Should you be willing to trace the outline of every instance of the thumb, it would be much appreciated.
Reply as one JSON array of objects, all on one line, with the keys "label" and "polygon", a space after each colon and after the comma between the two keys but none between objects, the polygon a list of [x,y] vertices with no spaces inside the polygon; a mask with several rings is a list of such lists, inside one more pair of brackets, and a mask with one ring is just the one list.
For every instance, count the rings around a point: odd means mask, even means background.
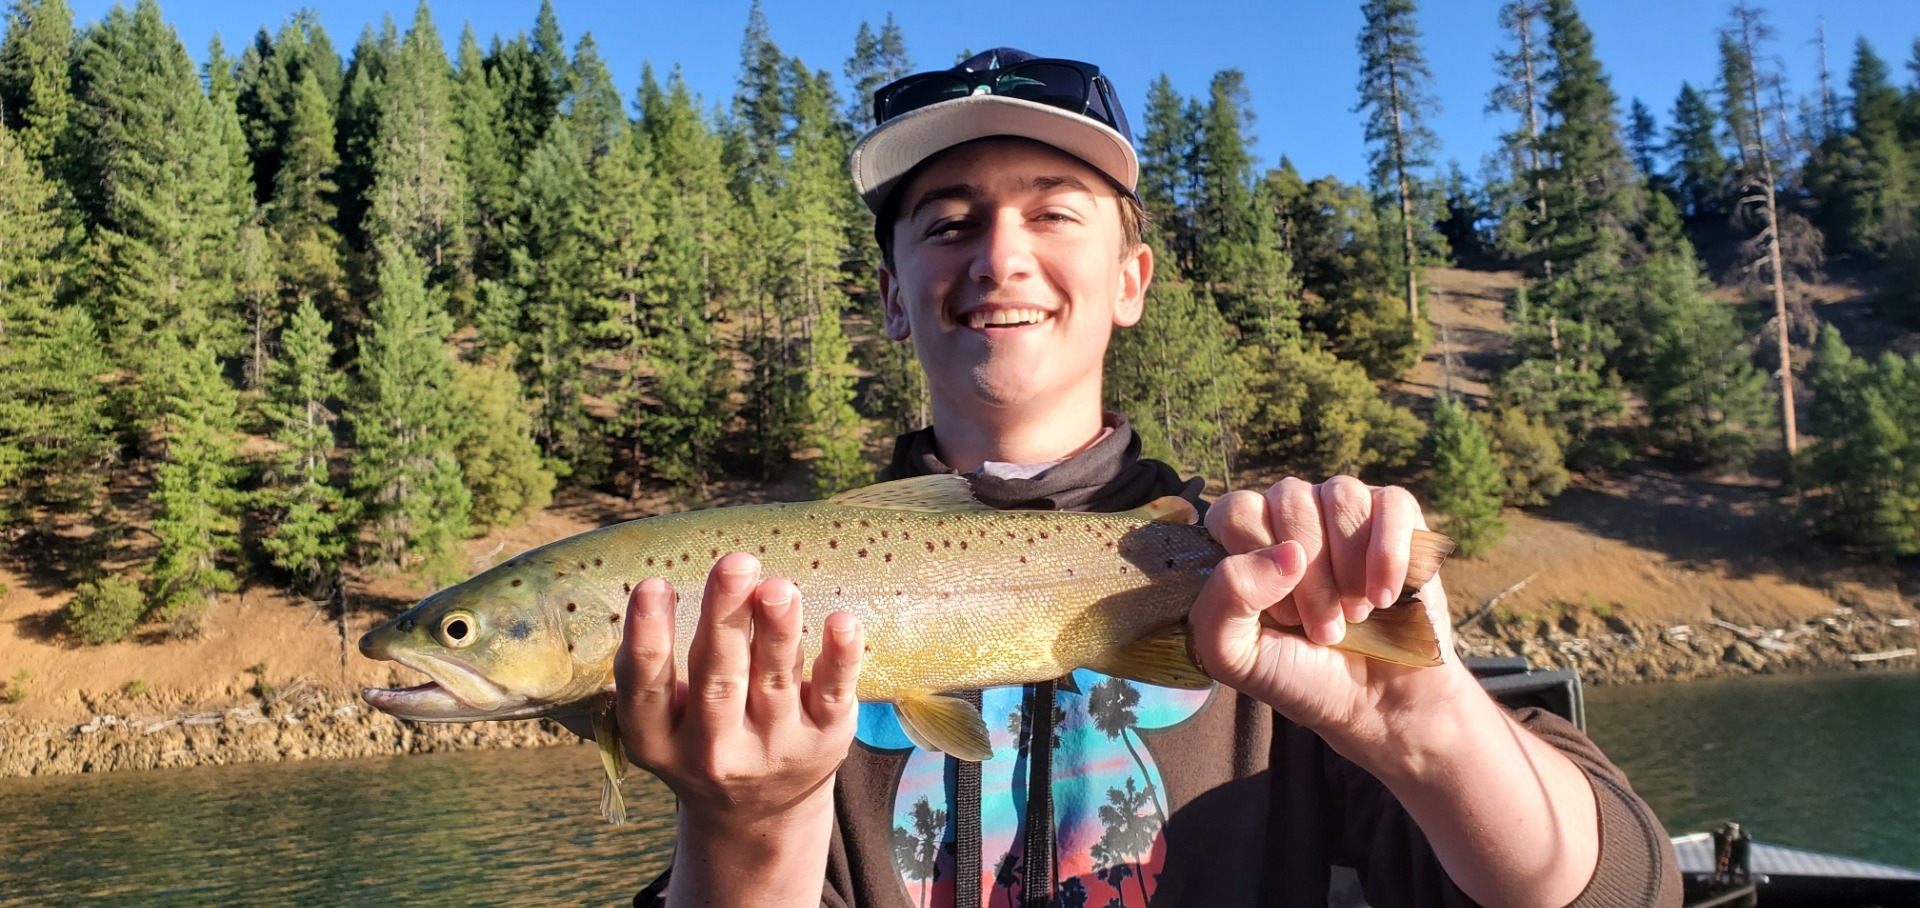
[{"label": "thumb", "polygon": [[1253,673],[1260,656],[1261,614],[1288,597],[1303,578],[1306,570],[1305,551],[1297,541],[1288,540],[1278,545],[1222,559],[1196,599],[1190,618],[1194,631],[1195,653],[1208,675],[1231,686]]}]

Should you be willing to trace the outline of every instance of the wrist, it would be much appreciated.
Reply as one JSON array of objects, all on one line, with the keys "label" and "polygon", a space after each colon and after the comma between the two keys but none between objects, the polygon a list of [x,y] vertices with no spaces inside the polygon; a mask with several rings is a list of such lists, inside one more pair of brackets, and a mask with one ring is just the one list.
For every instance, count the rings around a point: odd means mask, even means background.
[{"label": "wrist", "polygon": [[1369,720],[1321,733],[1332,748],[1394,789],[1409,784],[1430,784],[1447,774],[1471,743],[1504,722],[1500,710],[1472,675],[1456,659],[1402,680],[1393,693],[1383,695],[1374,703]]}]

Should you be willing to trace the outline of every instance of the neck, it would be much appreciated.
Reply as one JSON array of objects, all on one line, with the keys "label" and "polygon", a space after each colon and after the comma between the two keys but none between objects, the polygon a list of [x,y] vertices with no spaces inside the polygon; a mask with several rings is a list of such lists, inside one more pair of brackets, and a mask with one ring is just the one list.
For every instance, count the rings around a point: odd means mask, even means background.
[{"label": "neck", "polygon": [[1098,439],[1104,428],[1103,413],[1097,403],[1043,407],[1030,404],[1015,408],[993,408],[979,413],[978,408],[953,406],[936,398],[931,406],[940,460],[960,473],[972,473],[988,461],[1018,464],[1046,463],[1075,455]]}]

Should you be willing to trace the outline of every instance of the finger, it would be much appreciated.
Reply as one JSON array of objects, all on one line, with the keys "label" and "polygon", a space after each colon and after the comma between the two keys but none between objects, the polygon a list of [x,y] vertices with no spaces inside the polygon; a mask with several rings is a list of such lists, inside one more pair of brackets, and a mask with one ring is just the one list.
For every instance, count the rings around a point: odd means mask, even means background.
[{"label": "finger", "polygon": [[865,649],[864,630],[851,614],[836,611],[823,622],[821,651],[814,663],[806,690],[806,710],[817,728],[850,733],[856,712],[858,676]]},{"label": "finger", "polygon": [[1190,618],[1194,631],[1194,651],[1205,672],[1232,687],[1252,675],[1260,658],[1261,616],[1269,604],[1289,597],[1305,574],[1308,562],[1301,544],[1291,540],[1269,548],[1229,557],[1221,562],[1196,599]]},{"label": "finger", "polygon": [[[665,742],[674,724],[673,712],[677,681],[673,654],[677,595],[671,585],[657,577],[643,582],[630,593],[620,646],[616,649],[614,663],[617,716],[626,740],[643,742]],[[628,750],[637,754],[639,748],[629,745]]]},{"label": "finger", "polygon": [[738,724],[744,714],[748,677],[751,667],[750,641],[752,626],[751,591],[758,581],[759,563],[752,555],[736,552],[724,556],[712,567],[702,596],[701,611],[688,654],[688,679],[690,703],[699,705],[699,719],[721,728]]},{"label": "finger", "polygon": [[1326,532],[1316,488],[1303,480],[1289,477],[1268,490],[1269,515],[1275,539],[1296,541],[1301,545],[1306,561],[1305,572],[1290,597],[1297,610],[1298,623],[1314,642],[1329,646],[1344,638],[1345,623],[1340,602],[1340,591],[1327,550]]},{"label": "finger", "polygon": [[1368,612],[1367,559],[1372,537],[1372,513],[1373,497],[1369,488],[1351,476],[1337,476],[1320,485],[1317,491],[1321,517],[1326,533],[1326,545],[1345,619],[1352,621],[1364,620]]},{"label": "finger", "polygon": [[1401,487],[1390,486],[1373,490],[1372,531],[1366,567],[1368,598],[1374,608],[1386,608],[1396,602],[1405,584],[1411,548],[1411,540],[1420,508],[1411,493]]},{"label": "finger", "polygon": [[761,583],[753,593],[752,670],[754,685],[749,694],[746,714],[749,722],[764,727],[769,727],[792,718],[798,694],[795,673],[799,660],[800,620],[799,593],[792,582],[784,578],[774,578]]},{"label": "finger", "polygon": [[[1209,507],[1204,521],[1209,533],[1229,554],[1242,554],[1273,546],[1276,542],[1269,516],[1269,501],[1259,493],[1248,490],[1237,490],[1224,495]],[[1290,598],[1282,598],[1271,605],[1276,620],[1283,624],[1296,626],[1300,624],[1298,609]]]}]

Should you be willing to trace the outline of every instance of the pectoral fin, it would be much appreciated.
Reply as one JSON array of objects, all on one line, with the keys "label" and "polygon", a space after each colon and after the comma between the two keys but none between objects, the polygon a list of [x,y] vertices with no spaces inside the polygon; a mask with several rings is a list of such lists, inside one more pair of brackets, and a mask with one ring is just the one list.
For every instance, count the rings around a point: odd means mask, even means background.
[{"label": "pectoral fin", "polygon": [[1181,621],[1107,654],[1101,659],[1084,666],[1108,675],[1157,686],[1188,689],[1205,689],[1212,684],[1211,679],[1203,673],[1193,655],[1191,647],[1191,629],[1185,621]]},{"label": "pectoral fin", "polygon": [[925,750],[944,752],[962,760],[980,762],[991,759],[993,754],[986,726],[977,709],[962,699],[947,695],[927,694],[894,700],[901,727],[915,745]]},{"label": "pectoral fin", "polygon": [[626,765],[625,754],[611,697],[601,696],[593,709],[595,743],[605,772],[601,807],[603,815],[611,825],[624,825],[627,816],[620,788]]}]

